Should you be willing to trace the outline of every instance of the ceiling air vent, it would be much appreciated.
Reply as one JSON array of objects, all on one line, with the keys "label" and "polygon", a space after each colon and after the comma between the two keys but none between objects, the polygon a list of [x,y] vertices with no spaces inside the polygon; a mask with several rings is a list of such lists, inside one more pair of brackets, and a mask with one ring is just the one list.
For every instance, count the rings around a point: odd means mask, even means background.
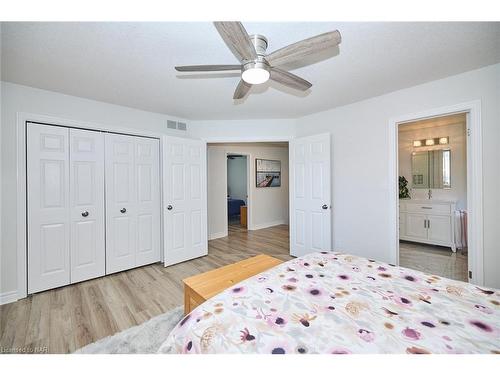
[{"label": "ceiling air vent", "polygon": [[178,122],[177,125],[177,129],[180,130],[186,131],[186,123],[180,122]]},{"label": "ceiling air vent", "polygon": [[176,129],[177,127],[177,122],[172,120],[167,120],[167,128],[172,129]]}]

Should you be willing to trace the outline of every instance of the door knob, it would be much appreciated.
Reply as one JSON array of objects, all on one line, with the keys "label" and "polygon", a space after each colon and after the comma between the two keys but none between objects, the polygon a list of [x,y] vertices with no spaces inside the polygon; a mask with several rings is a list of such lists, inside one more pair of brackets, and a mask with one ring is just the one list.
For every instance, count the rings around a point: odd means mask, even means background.
[{"label": "door knob", "polygon": [[87,211],[85,211],[80,214],[84,217],[87,217],[89,214],[89,212]]},{"label": "door knob", "polygon": [[126,211],[126,208],[123,208],[121,209],[120,210],[121,213],[126,213],[127,209]]},{"label": "door knob", "polygon": [[324,204],[323,206],[322,204],[322,209],[326,210],[327,208],[328,210],[328,205]]},{"label": "door knob", "polygon": [[167,207],[167,210],[172,210],[173,208],[173,206],[169,204]]}]

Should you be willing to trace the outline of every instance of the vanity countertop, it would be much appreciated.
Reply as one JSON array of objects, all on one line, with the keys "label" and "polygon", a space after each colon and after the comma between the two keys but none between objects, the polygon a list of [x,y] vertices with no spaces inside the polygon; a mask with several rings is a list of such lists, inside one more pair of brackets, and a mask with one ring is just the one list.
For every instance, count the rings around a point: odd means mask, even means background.
[{"label": "vanity countertop", "polygon": [[400,201],[404,202],[422,204],[444,204],[457,203],[457,200],[449,200],[431,199],[400,199]]}]

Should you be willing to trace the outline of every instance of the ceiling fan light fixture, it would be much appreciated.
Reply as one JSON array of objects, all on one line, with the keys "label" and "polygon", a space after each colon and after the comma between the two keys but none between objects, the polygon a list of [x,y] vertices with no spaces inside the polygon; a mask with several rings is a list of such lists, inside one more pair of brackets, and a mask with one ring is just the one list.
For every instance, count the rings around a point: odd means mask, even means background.
[{"label": "ceiling fan light fixture", "polygon": [[270,76],[269,68],[265,63],[259,62],[252,62],[247,64],[243,66],[242,78],[246,83],[254,85],[264,83],[269,80]]},{"label": "ceiling fan light fixture", "polygon": [[269,80],[270,76],[270,72],[265,69],[261,68],[250,68],[242,73],[242,79],[246,82],[250,84],[260,84],[264,83]]}]

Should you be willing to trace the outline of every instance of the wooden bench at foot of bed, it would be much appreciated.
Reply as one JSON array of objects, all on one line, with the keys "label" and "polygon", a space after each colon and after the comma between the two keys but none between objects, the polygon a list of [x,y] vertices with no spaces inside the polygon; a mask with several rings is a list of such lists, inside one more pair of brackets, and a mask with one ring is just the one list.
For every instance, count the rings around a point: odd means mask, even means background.
[{"label": "wooden bench at foot of bed", "polygon": [[184,286],[184,313],[187,315],[195,308],[210,298],[229,288],[233,285],[282,263],[283,261],[264,254],[259,255],[225,266],[197,275],[189,277],[183,280]]}]

